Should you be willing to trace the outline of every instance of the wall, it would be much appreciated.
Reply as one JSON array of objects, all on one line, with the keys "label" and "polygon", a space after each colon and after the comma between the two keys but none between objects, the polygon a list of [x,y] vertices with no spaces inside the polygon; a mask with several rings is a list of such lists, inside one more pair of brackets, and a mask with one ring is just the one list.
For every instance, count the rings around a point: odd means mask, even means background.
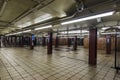
[{"label": "wall", "polygon": [[[106,50],[106,37],[99,37],[97,40],[97,49],[100,50]],[[89,48],[89,39],[90,38],[86,37],[84,39],[84,48]],[[115,40],[112,36],[111,41],[111,49],[114,50],[115,48]]]}]

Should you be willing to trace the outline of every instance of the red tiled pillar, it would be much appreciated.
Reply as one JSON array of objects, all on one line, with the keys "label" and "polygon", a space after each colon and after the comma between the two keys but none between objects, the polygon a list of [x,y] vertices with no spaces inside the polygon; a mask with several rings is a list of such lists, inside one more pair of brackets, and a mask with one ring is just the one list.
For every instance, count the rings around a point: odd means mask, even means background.
[{"label": "red tiled pillar", "polygon": [[77,50],[77,37],[76,35],[74,39],[73,50]]},{"label": "red tiled pillar", "polygon": [[55,43],[55,48],[58,48],[59,44],[59,38],[60,37],[56,36]]},{"label": "red tiled pillar", "polygon": [[45,39],[47,38],[43,37],[42,38],[42,46],[45,46]]},{"label": "red tiled pillar", "polygon": [[71,40],[68,36],[67,40],[68,40],[67,44],[68,42],[68,47],[72,46],[71,45]]},{"label": "red tiled pillar", "polygon": [[1,40],[2,40],[0,35],[0,49],[1,47]]},{"label": "red tiled pillar", "polygon": [[20,47],[23,47],[24,45],[24,37],[22,36],[20,36]]},{"label": "red tiled pillar", "polygon": [[109,34],[107,35],[106,36],[106,54],[111,54],[111,35]]},{"label": "red tiled pillar", "polygon": [[36,40],[32,37],[34,36],[33,34],[30,38],[30,48],[31,50],[34,49],[34,42],[32,41]]},{"label": "red tiled pillar", "polygon": [[92,65],[96,65],[97,63],[97,29],[95,28],[93,28],[89,30],[89,64]]},{"label": "red tiled pillar", "polygon": [[52,54],[52,32],[50,32],[49,34],[48,32],[48,36],[47,45],[47,54]]},{"label": "red tiled pillar", "polygon": [[13,37],[11,35],[11,46],[13,46]]},{"label": "red tiled pillar", "polygon": [[15,36],[15,48],[17,45],[17,36]]}]

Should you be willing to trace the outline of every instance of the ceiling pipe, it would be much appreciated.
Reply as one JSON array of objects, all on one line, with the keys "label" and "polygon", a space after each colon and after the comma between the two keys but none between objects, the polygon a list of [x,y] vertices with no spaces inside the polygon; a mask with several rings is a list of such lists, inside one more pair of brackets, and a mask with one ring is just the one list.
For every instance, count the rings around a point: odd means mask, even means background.
[{"label": "ceiling pipe", "polygon": [[[34,27],[39,25],[40,26],[51,25],[52,23],[56,23],[69,20],[70,19],[75,17],[77,13],[80,13],[76,11],[73,15],[61,18],[60,18],[56,20],[51,20],[47,22],[40,23],[34,24],[24,28],[22,29],[29,29],[33,27],[35,28],[37,27]],[[107,1],[94,5],[90,7],[84,9],[83,11],[88,10],[92,8],[100,6],[104,4],[108,4],[109,2],[109,4],[114,3],[120,0],[110,1],[112,0],[107,0]]]},{"label": "ceiling pipe", "polygon": [[[22,14],[16,18],[12,21],[10,22],[13,23],[19,20],[28,15],[39,8],[40,8],[40,9],[48,5],[54,1],[56,0],[52,0],[46,4],[42,5],[43,1],[44,2],[47,0],[42,0],[38,5],[27,11]],[[41,4],[42,6],[41,8]]]},{"label": "ceiling pipe", "polygon": [[[52,20],[48,22],[42,23],[44,24],[42,25],[47,25],[53,23],[61,22],[62,21],[66,21],[70,19],[75,17],[77,14],[78,13],[80,13],[76,11],[73,15],[65,17],[55,20],[52,21]],[[116,2],[116,0],[114,1],[107,0],[109,1],[106,1],[102,3],[100,3],[96,5],[94,5],[88,8],[86,8],[82,11],[88,10],[94,7],[97,7],[98,5],[101,6],[101,5],[111,3],[109,4],[114,3]],[[35,24],[27,27],[26,28],[38,25],[43,24],[41,23],[37,23],[39,24]]]},{"label": "ceiling pipe", "polygon": [[0,18],[4,12],[5,9],[7,4],[8,0],[4,0],[3,6],[2,7],[0,11]]}]

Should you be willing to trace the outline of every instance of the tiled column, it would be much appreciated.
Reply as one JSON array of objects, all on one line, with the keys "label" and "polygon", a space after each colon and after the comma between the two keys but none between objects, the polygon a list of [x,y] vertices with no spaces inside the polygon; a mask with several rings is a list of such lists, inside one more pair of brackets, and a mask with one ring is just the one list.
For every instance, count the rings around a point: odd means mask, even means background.
[{"label": "tiled column", "polygon": [[11,35],[11,46],[13,46],[13,37]]},{"label": "tiled column", "polygon": [[35,37],[34,44],[35,47],[37,44],[37,37]]},{"label": "tiled column", "polygon": [[52,54],[52,32],[50,32],[49,34],[48,32],[48,36],[47,47],[47,54]]},{"label": "tiled column", "polygon": [[68,39],[68,47],[72,46],[71,45],[71,40],[68,36],[67,41]]},{"label": "tiled column", "polygon": [[55,48],[58,48],[59,44],[59,38],[60,37],[56,36],[55,43]]},{"label": "tiled column", "polygon": [[23,47],[24,45],[24,37],[22,36],[20,36],[20,47]]},{"label": "tiled column", "polygon": [[1,40],[2,40],[0,35],[0,49],[1,47]]},{"label": "tiled column", "polygon": [[106,36],[106,54],[111,54],[111,35],[109,34],[107,35]]},{"label": "tiled column", "polygon": [[17,36],[15,36],[15,48],[17,45]]},{"label": "tiled column", "polygon": [[10,36],[8,36],[8,44],[10,47]]},{"label": "tiled column", "polygon": [[45,41],[46,43],[45,38],[45,37],[42,37],[42,46],[45,46]]},{"label": "tiled column", "polygon": [[73,50],[77,50],[77,37],[76,35],[74,39]]},{"label": "tiled column", "polygon": [[97,29],[95,28],[93,28],[89,30],[89,64],[92,65],[96,65],[97,63]]},{"label": "tiled column", "polygon": [[34,36],[33,34],[30,38],[30,48],[31,50],[34,49],[34,42],[32,42],[36,39],[32,36]]}]

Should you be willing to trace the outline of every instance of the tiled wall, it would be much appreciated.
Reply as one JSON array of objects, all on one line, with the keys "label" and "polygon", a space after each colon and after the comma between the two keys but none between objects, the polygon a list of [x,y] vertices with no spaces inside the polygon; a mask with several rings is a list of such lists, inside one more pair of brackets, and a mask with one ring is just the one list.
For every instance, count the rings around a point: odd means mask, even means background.
[{"label": "tiled wall", "polygon": [[[97,40],[97,49],[100,50],[105,50],[106,48],[106,38],[104,37],[99,37]],[[87,37],[85,38],[84,39],[84,48],[88,48],[89,46],[89,38]],[[115,48],[115,40],[112,36],[111,41],[111,49],[114,50]]]}]

